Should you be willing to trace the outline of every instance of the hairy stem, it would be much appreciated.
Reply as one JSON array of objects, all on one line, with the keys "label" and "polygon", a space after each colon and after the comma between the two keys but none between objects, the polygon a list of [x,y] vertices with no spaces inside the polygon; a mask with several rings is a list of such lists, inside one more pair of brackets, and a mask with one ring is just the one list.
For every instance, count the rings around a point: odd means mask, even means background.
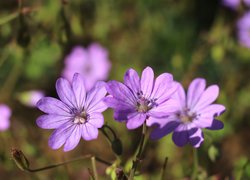
[{"label": "hairy stem", "polygon": [[194,148],[193,151],[193,171],[191,179],[194,180],[198,179],[197,178],[198,168],[198,152],[196,148]]},{"label": "hairy stem", "polygon": [[96,180],[98,180],[98,176],[97,172],[96,163],[95,157],[91,157],[91,161],[92,167],[94,178]]},{"label": "hairy stem", "polygon": [[141,159],[142,154],[145,141],[146,131],[146,123],[143,124],[141,139],[140,141],[138,153],[137,152],[136,158],[133,162],[133,164],[130,172],[129,179],[129,180],[133,180],[134,178],[135,173]]},{"label": "hairy stem", "polygon": [[95,157],[91,155],[87,155],[85,156],[84,156],[77,158],[71,160],[56,164],[47,166],[40,168],[34,169],[26,168],[25,170],[29,172],[37,172],[46,170],[54,168],[68,164],[74,162],[87,159],[91,158],[95,158],[95,160],[97,160],[99,162],[109,166],[112,165],[112,164],[108,162],[97,157]]},{"label": "hairy stem", "polygon": [[166,169],[168,161],[168,157],[167,156],[164,160],[163,167],[162,165],[161,179],[164,180],[166,179]]}]

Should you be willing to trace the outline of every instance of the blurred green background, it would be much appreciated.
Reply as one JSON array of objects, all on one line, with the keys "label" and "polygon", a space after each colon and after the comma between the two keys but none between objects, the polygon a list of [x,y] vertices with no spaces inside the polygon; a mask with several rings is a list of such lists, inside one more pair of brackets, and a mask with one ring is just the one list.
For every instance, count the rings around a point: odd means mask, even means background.
[{"label": "blurred green background", "polygon": [[[245,179],[250,179],[250,166],[245,165],[250,154],[250,102],[250,50],[240,46],[237,40],[235,24],[237,20],[245,10],[236,12],[222,7],[220,1],[214,0],[118,0],[69,0],[69,2],[42,0],[32,1],[24,0],[22,7],[18,7],[18,0],[0,1],[0,102],[8,104],[12,109],[11,126],[9,130],[0,133],[0,179],[45,179],[90,179],[88,169],[91,165],[89,160],[73,163],[67,166],[33,174],[20,171],[10,158],[10,149],[14,147],[22,150],[34,168],[63,161],[89,153],[94,154],[111,162],[116,160],[105,137],[100,133],[98,139],[90,142],[81,141],[79,145],[72,151],[65,153],[61,150],[53,150],[48,147],[47,142],[52,131],[40,129],[35,122],[36,118],[42,114],[39,110],[22,105],[17,99],[20,92],[33,89],[40,89],[45,91],[47,96],[57,97],[55,90],[55,81],[60,76],[64,63],[64,58],[75,45],[86,46],[92,42],[98,42],[108,49],[112,66],[110,78],[121,81],[127,68],[134,68],[140,72],[145,66],[151,66],[157,75],[164,72],[169,72],[186,87],[194,77],[202,77],[206,79],[208,84],[217,84],[221,87],[218,102],[225,105],[228,111],[218,118],[224,122],[225,128],[220,131],[205,131],[205,143],[198,149],[200,169],[199,179],[231,178],[241,176]],[[143,174],[135,179],[159,179],[162,165],[165,157],[169,158],[167,169],[167,179],[183,179],[192,173],[192,146],[181,148],[175,147],[170,135],[158,141],[149,141],[143,156],[144,158],[140,166]],[[109,110],[105,112],[105,120],[117,133],[123,143],[124,151],[122,158],[122,164],[131,167],[131,158],[139,141],[140,130],[128,131],[123,124],[113,121],[113,111]],[[97,162],[98,173],[101,179],[110,179],[105,170],[106,166]]]}]

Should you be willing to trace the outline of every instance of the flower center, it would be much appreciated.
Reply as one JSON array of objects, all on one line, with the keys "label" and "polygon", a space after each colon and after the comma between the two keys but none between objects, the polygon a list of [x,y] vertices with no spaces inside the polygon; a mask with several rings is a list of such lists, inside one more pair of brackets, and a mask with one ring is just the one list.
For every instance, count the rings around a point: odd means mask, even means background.
[{"label": "flower center", "polygon": [[82,124],[86,122],[88,120],[89,116],[84,110],[83,112],[82,112],[78,114],[77,113],[73,120],[73,123],[78,124]]},{"label": "flower center", "polygon": [[196,117],[196,113],[190,111],[190,109],[186,108],[178,114],[179,118],[180,119],[182,123],[186,124],[187,123],[191,123]]},{"label": "flower center", "polygon": [[150,107],[148,105],[147,101],[141,101],[137,102],[137,111],[139,112],[143,112],[143,113],[148,111],[149,109],[150,111]]},{"label": "flower center", "polygon": [[156,106],[155,100],[149,100],[142,96],[142,92],[140,93],[138,93],[137,107],[137,111],[141,113],[143,113],[147,112],[155,106]]}]

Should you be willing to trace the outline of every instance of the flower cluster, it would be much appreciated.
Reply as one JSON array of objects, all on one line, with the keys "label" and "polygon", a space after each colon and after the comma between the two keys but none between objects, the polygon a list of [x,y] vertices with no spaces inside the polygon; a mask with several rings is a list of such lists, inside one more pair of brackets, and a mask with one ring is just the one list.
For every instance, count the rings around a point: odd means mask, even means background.
[{"label": "flower cluster", "polygon": [[[78,73],[74,74],[72,81],[69,81],[63,78],[58,79],[56,83],[56,89],[60,100],[50,97],[44,97],[37,103],[37,107],[46,114],[39,117],[36,122],[39,127],[46,129],[56,129],[52,134],[49,140],[49,146],[53,149],[57,149],[64,145],[64,151],[69,151],[76,147],[79,142],[81,137],[85,140],[89,140],[96,139],[98,135],[98,128],[102,127],[104,123],[104,119],[102,112],[109,107],[114,110],[114,119],[120,122],[125,122],[128,129],[136,129],[144,124],[153,128],[151,135],[151,139],[159,139],[172,132],[173,132],[173,141],[178,146],[183,146],[189,143],[196,148],[200,147],[204,139],[202,128],[217,130],[223,128],[223,122],[214,119],[225,111],[225,106],[218,104],[213,104],[219,94],[219,87],[216,85],[212,85],[206,88],[206,80],[198,77],[191,82],[186,95],[183,86],[174,80],[172,75],[168,73],[164,73],[155,78],[152,68],[146,67],[142,72],[141,78],[134,69],[129,69],[125,74],[123,83],[113,80],[106,83],[102,82],[97,83],[88,91],[85,82],[86,78]],[[107,91],[109,95],[106,97]]]}]

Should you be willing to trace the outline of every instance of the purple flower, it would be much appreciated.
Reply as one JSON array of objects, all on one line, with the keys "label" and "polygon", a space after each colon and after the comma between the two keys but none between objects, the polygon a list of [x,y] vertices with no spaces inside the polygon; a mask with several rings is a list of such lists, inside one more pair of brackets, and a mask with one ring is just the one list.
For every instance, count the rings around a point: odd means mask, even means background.
[{"label": "purple flower", "polygon": [[[222,4],[227,7],[233,10],[235,10],[240,6],[241,2],[241,0],[222,0]],[[248,7],[250,6],[250,0],[243,0],[244,5]]]},{"label": "purple flower", "polygon": [[71,85],[67,80],[63,78],[59,78],[56,83],[56,89],[60,100],[50,97],[44,97],[36,104],[39,109],[47,114],[39,117],[36,122],[39,127],[46,129],[56,129],[52,134],[49,140],[49,146],[53,149],[57,149],[64,145],[64,151],[69,151],[75,148],[79,142],[81,137],[87,141],[92,140],[97,138],[98,134],[98,128],[101,128],[103,126],[104,120],[102,113],[107,107],[102,100],[105,96],[107,92],[105,88],[104,83],[97,83],[90,91],[86,92],[84,83],[84,79],[77,72],[73,77]]},{"label": "purple flower", "polygon": [[192,81],[189,87],[186,96],[183,88],[179,83],[179,88],[173,96],[173,98],[177,100],[178,104],[178,110],[162,121],[151,122],[153,126],[154,123],[160,125],[152,132],[151,137],[154,139],[158,139],[174,131],[172,138],[174,142],[177,146],[183,146],[189,143],[193,146],[197,148],[200,146],[204,139],[203,134],[201,129],[205,128],[213,130],[217,130],[223,128],[223,123],[214,118],[218,116],[225,111],[225,106],[218,104],[212,104],[218,96],[219,92],[219,87],[216,85],[212,85],[205,89],[206,84],[205,79],[197,78]]},{"label": "purple flower", "polygon": [[244,47],[250,48],[250,32],[249,34],[250,28],[250,11],[246,13],[245,14],[245,15],[238,20],[237,25],[238,33],[237,31],[238,35],[238,39],[241,45],[246,46]]},{"label": "purple flower", "polygon": [[244,2],[246,6],[250,7],[250,0],[243,0],[243,2]]},{"label": "purple flower", "polygon": [[72,81],[71,80],[75,72],[82,74],[85,79],[85,86],[86,90],[87,90],[91,89],[96,82],[96,81],[101,80],[106,80],[108,77],[111,66],[110,62],[108,58],[108,53],[106,49],[105,49],[100,45],[96,43],[93,43],[86,49],[82,47],[78,46],[74,48],[70,54],[66,57],[65,62],[65,67],[61,75],[70,81]]},{"label": "purple flower", "polygon": [[240,4],[240,0],[222,0],[222,4],[227,7],[233,9],[231,10],[236,10]]},{"label": "purple flower", "polygon": [[129,69],[126,73],[124,77],[124,84],[116,81],[109,81],[106,87],[108,92],[111,96],[105,98],[104,102],[105,101],[108,106],[114,109],[114,119],[118,121],[125,121],[128,129],[134,129],[139,127],[146,121],[147,124],[156,119],[160,119],[166,117],[170,113],[175,111],[177,109],[173,109],[175,102],[170,97],[175,91],[177,87],[177,83],[173,82],[173,76],[168,73],[164,73],[159,76],[154,81],[154,74],[153,70],[149,66],[143,70],[142,75],[140,79],[137,73],[134,69]]},{"label": "purple flower", "polygon": [[0,115],[1,113],[0,118],[0,131],[4,131],[8,129],[10,125],[10,122],[11,110],[8,106],[4,104],[0,104]]}]

